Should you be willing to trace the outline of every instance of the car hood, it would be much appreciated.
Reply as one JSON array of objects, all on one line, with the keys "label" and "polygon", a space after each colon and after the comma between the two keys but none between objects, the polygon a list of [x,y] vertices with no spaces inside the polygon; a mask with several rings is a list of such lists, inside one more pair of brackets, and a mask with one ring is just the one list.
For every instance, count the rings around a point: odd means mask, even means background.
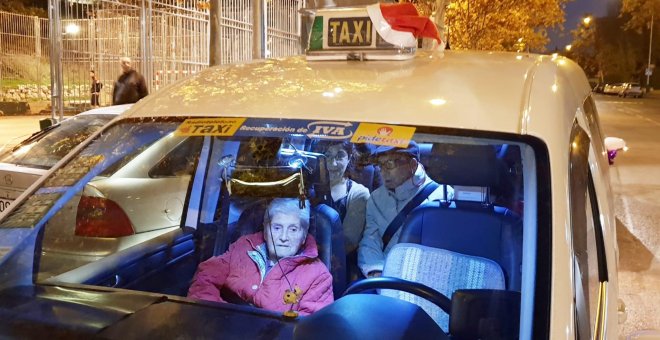
[{"label": "car hood", "polygon": [[219,334],[227,338],[266,339],[292,338],[296,320],[286,318],[278,314],[244,306],[207,302],[192,302],[187,299],[156,294],[138,293],[123,290],[97,287],[36,285],[15,287],[0,291],[0,336],[31,338],[39,337],[60,338],[98,337],[111,339],[124,338],[128,335],[132,338],[189,338],[192,334],[196,338],[217,338]]}]

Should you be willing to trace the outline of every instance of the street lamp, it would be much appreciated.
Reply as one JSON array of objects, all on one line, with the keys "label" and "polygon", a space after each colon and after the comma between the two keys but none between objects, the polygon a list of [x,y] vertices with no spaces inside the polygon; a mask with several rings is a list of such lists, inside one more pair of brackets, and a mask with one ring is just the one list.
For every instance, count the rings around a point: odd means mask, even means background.
[{"label": "street lamp", "polygon": [[80,28],[77,24],[73,23],[69,23],[65,28],[65,33],[71,35],[75,35],[79,33],[80,32]]},{"label": "street lamp", "polygon": [[591,16],[587,16],[582,19],[583,24],[588,27],[591,21],[592,21],[592,17]]},{"label": "street lamp", "polygon": [[572,48],[572,46],[573,45],[569,44],[565,46],[565,50],[568,52],[570,52]]},{"label": "street lamp", "polygon": [[647,92],[650,91],[650,76],[652,72],[651,67],[651,57],[652,45],[653,29],[654,13],[652,13],[651,18],[650,27],[649,32],[650,30],[649,47],[648,58],[647,69],[645,70],[645,74],[647,78]]},{"label": "street lamp", "polygon": [[521,37],[517,39],[517,43],[515,45],[517,49],[517,52],[524,52],[526,45],[527,45],[523,37]]}]

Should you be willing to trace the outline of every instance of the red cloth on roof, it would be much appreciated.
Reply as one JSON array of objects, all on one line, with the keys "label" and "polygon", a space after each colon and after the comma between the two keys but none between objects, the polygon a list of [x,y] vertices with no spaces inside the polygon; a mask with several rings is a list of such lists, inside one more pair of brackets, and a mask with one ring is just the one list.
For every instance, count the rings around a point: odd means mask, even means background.
[{"label": "red cloth on roof", "polygon": [[410,32],[417,38],[422,37],[435,39],[439,44],[441,41],[440,36],[436,26],[430,19],[419,15],[414,5],[410,3],[388,4],[384,4],[380,4],[381,13],[391,27],[396,30]]}]

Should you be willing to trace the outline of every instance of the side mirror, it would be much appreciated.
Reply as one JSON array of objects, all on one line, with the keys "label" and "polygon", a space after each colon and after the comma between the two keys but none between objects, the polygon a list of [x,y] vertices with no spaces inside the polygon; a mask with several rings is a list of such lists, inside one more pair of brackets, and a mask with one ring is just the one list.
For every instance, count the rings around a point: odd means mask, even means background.
[{"label": "side mirror", "polygon": [[624,152],[628,150],[625,140],[617,137],[606,137],[604,141],[605,146],[607,150],[609,165],[613,164],[613,163],[618,151],[623,150]]}]

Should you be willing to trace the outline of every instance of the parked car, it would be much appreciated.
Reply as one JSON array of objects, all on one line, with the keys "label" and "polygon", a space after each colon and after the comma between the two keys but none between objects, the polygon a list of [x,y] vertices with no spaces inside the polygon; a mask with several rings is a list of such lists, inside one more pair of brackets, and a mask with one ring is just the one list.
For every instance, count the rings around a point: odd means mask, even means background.
[{"label": "parked car", "polygon": [[191,138],[171,136],[152,143],[143,144],[119,161],[103,170],[85,185],[82,191],[75,194],[49,222],[45,230],[42,246],[43,253],[40,268],[40,276],[50,277],[146,241],[179,228],[185,198],[197,155],[201,146],[201,141]]},{"label": "parked car", "polygon": [[593,86],[593,92],[596,93],[604,93],[604,89],[606,85],[607,84],[602,83],[598,83]]},{"label": "parked car", "polygon": [[132,105],[120,105],[93,109],[66,119],[59,123],[37,132],[14,146],[0,153],[0,178],[4,178],[0,183],[0,214],[4,211],[22,192],[44,174],[74,148],[109,121]]},{"label": "parked car", "polygon": [[643,89],[639,83],[626,83],[622,90],[617,94],[621,97],[631,97],[638,98],[642,97],[644,93]]},{"label": "parked car", "polygon": [[[607,155],[591,89],[581,68],[568,58],[501,52],[421,50],[384,43],[365,8],[317,11],[307,55],[211,68],[142,100],[67,155],[8,209],[0,221],[0,333],[7,337],[191,338],[306,339],[500,338],[504,339],[609,338],[618,337],[617,245]],[[290,287],[281,292],[286,313],[256,308],[253,301],[225,303],[198,301],[185,297],[199,262],[224,253],[238,237],[261,230],[265,202],[278,197],[292,197],[311,204],[312,215],[309,230],[318,244],[319,257],[333,277],[334,302],[308,316],[298,316],[296,300],[310,298],[296,288],[297,278],[284,276]],[[339,143],[368,150],[378,147],[406,147],[417,144],[420,163],[431,178],[454,189],[454,196],[420,205],[409,214],[400,228],[400,242],[386,255],[382,277],[349,282],[341,219],[332,207],[328,166],[338,159],[318,149],[320,144]],[[388,170],[415,171],[410,162],[386,165]],[[261,289],[259,280],[233,276],[231,280],[249,280],[248,289]],[[146,225],[158,235],[141,232]],[[421,187],[410,181],[410,191]],[[145,234],[144,239],[122,242]],[[271,271],[283,270],[274,263]]]},{"label": "parked car", "polygon": [[615,83],[611,84],[605,84],[603,89],[603,93],[606,94],[614,94],[618,95],[622,92],[626,85],[626,83]]}]

